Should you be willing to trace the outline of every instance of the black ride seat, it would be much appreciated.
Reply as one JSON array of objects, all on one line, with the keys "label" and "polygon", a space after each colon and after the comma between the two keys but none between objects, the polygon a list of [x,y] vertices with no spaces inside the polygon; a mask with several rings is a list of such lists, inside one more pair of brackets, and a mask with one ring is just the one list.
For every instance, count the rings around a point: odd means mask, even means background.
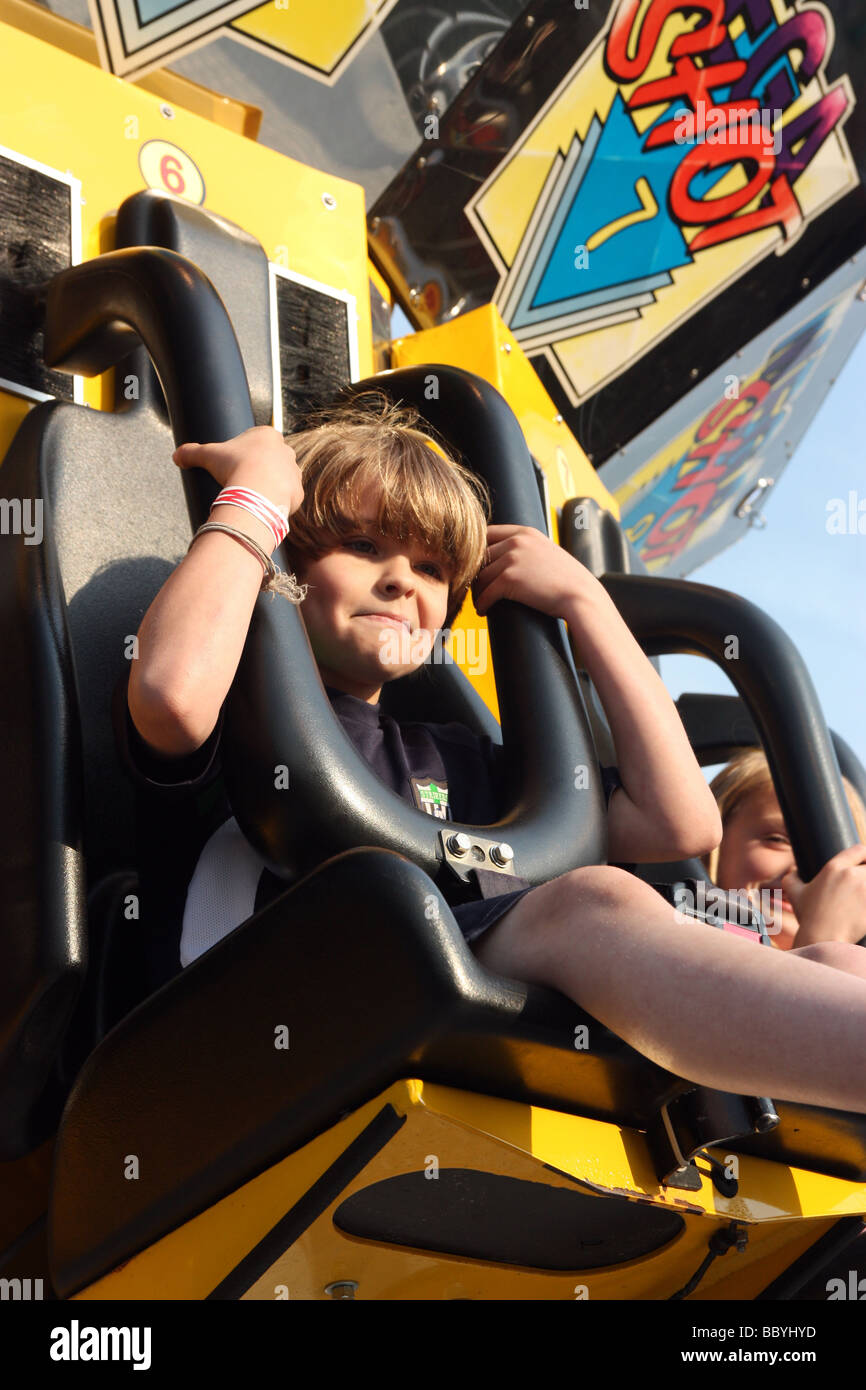
[{"label": "black ride seat", "polygon": [[[328,854],[276,901],[129,1013],[97,1045],[74,1079],[58,1137],[51,1212],[52,1270],[59,1296],[68,1295],[325,1129],[399,1077],[414,1077],[645,1129],[663,1105],[692,1088],[640,1055],[555,991],[491,976],[476,963],[428,873],[391,846],[376,805],[371,845],[361,832],[352,848]],[[3,949],[2,1143],[10,1158],[39,1142],[69,1087],[51,1071],[84,974],[89,915],[122,901],[135,860],[131,800],[110,749],[109,696],[143,612],[188,543],[190,508],[209,502],[169,464],[174,441],[162,402],[145,390],[134,406],[110,415],[59,402],[38,406],[24,420],[0,472],[3,495],[45,498],[45,539],[38,548],[11,537],[0,553],[0,631],[16,662],[0,679],[0,724],[8,739],[15,794],[0,807],[3,883],[12,885]],[[768,1157],[866,1181],[866,1117],[801,1106],[779,1106],[783,1124],[772,1134],[742,1142]],[[427,718],[481,718],[468,684],[456,668],[440,667]],[[271,823],[256,814],[260,788],[236,784],[239,814],[266,845]],[[123,266],[165,285],[176,264],[165,254]],[[117,1153],[147,1154],[139,1182],[122,1181]],[[177,435],[181,390],[162,358],[160,369]],[[265,659],[257,646],[261,683],[286,674],[278,652]],[[282,1023],[292,1032],[289,1052],[274,1050],[272,1029]],[[575,1051],[575,1027],[589,1026],[591,1049]],[[214,438],[247,427],[236,418],[217,425]],[[69,345],[63,365],[96,361]],[[101,1000],[106,1017],[118,1015],[117,1000]],[[427,915],[431,893],[439,904],[438,918]],[[150,323],[151,350],[161,347]]]}]

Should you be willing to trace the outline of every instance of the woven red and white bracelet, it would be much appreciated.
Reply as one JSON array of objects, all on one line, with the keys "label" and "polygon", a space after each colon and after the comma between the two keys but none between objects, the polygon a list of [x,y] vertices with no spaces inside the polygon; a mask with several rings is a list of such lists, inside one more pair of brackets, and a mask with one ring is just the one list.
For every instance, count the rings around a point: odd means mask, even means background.
[{"label": "woven red and white bracelet", "polygon": [[269,528],[274,538],[275,547],[281,545],[289,530],[287,509],[279,507],[261,494],[248,488],[238,487],[227,487],[222,490],[214,501],[213,506],[222,505],[236,506],[249,512]]}]

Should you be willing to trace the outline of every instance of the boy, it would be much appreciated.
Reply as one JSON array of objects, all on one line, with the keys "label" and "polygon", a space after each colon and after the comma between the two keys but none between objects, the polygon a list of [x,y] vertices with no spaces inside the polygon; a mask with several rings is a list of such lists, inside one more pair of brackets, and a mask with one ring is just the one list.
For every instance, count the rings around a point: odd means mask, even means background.
[{"label": "boy", "polygon": [[[372,711],[367,734],[378,734],[377,757],[386,740],[395,790],[411,730],[380,719],[377,704],[382,684],[419,668],[418,636],[431,648],[437,631],[458,612],[475,572],[475,610],[484,615],[501,597],[519,601],[567,621],[606,711],[617,751],[621,785],[609,795],[610,859],[653,862],[707,853],[722,838],[719,815],[668,694],[596,578],[563,550],[531,527],[488,526],[467,474],[430,447],[401,412],[387,406],[380,415],[355,424],[349,416],[292,438],[303,467],[303,484],[293,450],[269,427],[254,428],[226,443],[182,446],[173,456],[180,467],[205,467],[221,484],[243,489],[292,516],[289,552],[305,591],[300,608],[323,681],[336,710]],[[463,928],[477,959],[491,971],[556,987],[662,1067],[709,1087],[866,1112],[866,985],[856,948],[833,942],[835,966],[768,951],[697,922],[683,923],[656,891],[620,868],[603,865],[582,868],[491,903],[496,920]],[[126,726],[130,761],[147,760],[151,788],[201,785],[216,755],[222,705],[237,668],[262,576],[262,567],[277,544],[258,501],[252,511],[226,503],[214,506],[209,521],[233,530],[201,533],[145,614],[129,681]],[[497,773],[491,749],[464,730],[465,756],[485,765],[491,788]],[[393,664],[395,630],[412,634],[412,660]],[[472,808],[454,803],[455,818],[473,822]],[[212,913],[216,896],[211,879],[202,895]],[[256,879],[248,861],[233,879]],[[458,921],[474,904],[454,907]]]}]

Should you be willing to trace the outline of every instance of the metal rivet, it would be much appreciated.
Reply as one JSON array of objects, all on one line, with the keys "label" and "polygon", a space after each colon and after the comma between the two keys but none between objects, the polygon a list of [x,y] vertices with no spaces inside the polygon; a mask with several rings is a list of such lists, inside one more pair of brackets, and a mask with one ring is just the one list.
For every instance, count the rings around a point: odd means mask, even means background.
[{"label": "metal rivet", "polygon": [[381,219],[378,215],[372,218],[370,225],[370,229],[373,234],[378,233],[381,223]]},{"label": "metal rivet", "polygon": [[166,119],[170,120],[175,118],[175,114],[172,108],[163,102],[160,107],[160,114]]},{"label": "metal rivet", "polygon": [[511,353],[512,349],[512,345],[508,343],[501,344],[501,350],[507,355]]},{"label": "metal rivet", "polygon": [[325,208],[330,211],[336,209],[337,205],[337,202],[334,196],[328,192],[324,192],[321,196],[321,200]]},{"label": "metal rivet", "polygon": [[535,17],[531,14],[526,16],[525,22],[525,26],[529,28],[533,27],[535,23]]},{"label": "metal rivet", "polygon": [[355,1291],[359,1286],[357,1281],[349,1280],[342,1280],[331,1283],[325,1287],[325,1293],[334,1299],[354,1299],[355,1295]]},{"label": "metal rivet", "polygon": [[699,374],[699,370],[697,367],[693,367],[690,372],[691,379],[697,378]]},{"label": "metal rivet", "polygon": [[554,422],[558,424],[563,423],[563,417],[561,413],[557,413],[554,418]]},{"label": "metal rivet", "polygon": [[809,287],[810,283],[810,277],[803,277],[801,281],[801,287],[805,289]]},{"label": "metal rivet", "polygon": [[447,842],[447,846],[452,853],[458,856],[462,855],[468,852],[472,844],[470,837],[465,832],[458,832],[449,836]]},{"label": "metal rivet", "polygon": [[426,156],[420,155],[416,161],[416,169],[423,169],[426,165],[427,161]]}]

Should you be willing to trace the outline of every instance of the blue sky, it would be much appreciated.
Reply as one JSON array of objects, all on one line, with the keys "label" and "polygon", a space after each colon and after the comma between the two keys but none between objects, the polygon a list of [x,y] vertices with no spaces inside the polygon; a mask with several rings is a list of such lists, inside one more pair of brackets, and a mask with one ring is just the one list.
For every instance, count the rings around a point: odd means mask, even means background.
[{"label": "blue sky", "polygon": [[[858,342],[764,506],[767,528],[750,530],[740,541],[688,575],[689,580],[728,589],[757,604],[779,623],[797,647],[812,677],[829,726],[843,737],[866,765],[866,534],[829,534],[827,502],[855,491],[859,500],[866,500],[866,334]],[[684,691],[735,693],[725,674],[711,663],[696,657],[672,656],[661,658],[662,674],[673,699]]]}]

